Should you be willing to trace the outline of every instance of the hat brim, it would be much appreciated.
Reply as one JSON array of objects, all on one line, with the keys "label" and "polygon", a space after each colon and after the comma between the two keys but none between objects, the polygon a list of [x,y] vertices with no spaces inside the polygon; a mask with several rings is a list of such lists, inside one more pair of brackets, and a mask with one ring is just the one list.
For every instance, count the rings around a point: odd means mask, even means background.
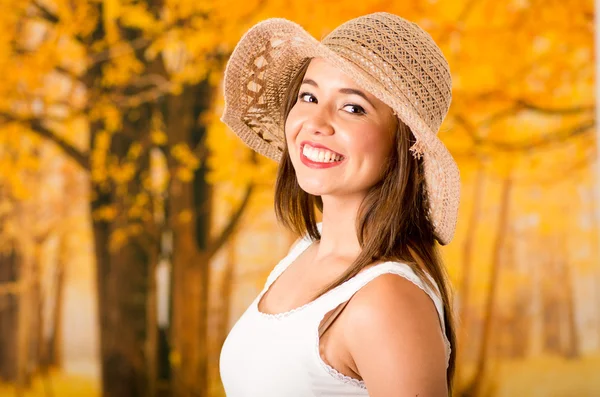
[{"label": "hat brim", "polygon": [[423,157],[427,192],[430,206],[429,218],[433,225],[437,239],[443,246],[452,240],[456,224],[460,193],[460,178],[458,166],[442,141],[407,103],[407,99],[401,95],[391,93],[367,72],[349,62],[314,38],[299,25],[286,19],[275,18],[263,21],[253,26],[240,40],[229,59],[224,76],[225,105],[221,120],[226,124],[253,150],[276,161],[280,161],[285,143],[284,136],[283,104],[285,100],[286,90],[304,60],[308,58],[324,58],[355,81],[357,85],[373,95],[390,107],[401,121],[409,127],[420,145]]}]

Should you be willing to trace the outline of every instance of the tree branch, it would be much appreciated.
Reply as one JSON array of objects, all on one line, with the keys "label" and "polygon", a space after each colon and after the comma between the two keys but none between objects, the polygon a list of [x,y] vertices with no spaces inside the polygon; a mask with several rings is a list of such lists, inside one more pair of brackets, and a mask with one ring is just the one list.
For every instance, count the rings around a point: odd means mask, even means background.
[{"label": "tree branch", "polygon": [[[546,108],[517,98],[514,105],[489,116],[478,123],[477,128],[488,126],[502,119],[510,117],[515,115],[522,110],[528,110],[549,115],[576,115],[582,113],[595,111],[595,106],[579,106],[563,108]],[[460,115],[454,117],[462,124],[466,127],[466,120]],[[470,125],[471,131],[476,128]]]},{"label": "tree branch", "polygon": [[58,16],[51,12],[48,8],[41,4],[37,1],[33,1],[32,3],[37,9],[40,13],[40,16],[47,21],[52,23],[53,24],[57,24],[60,20]]},{"label": "tree branch", "polygon": [[591,112],[595,111],[595,106],[579,106],[563,108],[548,108],[536,105],[526,101],[522,100],[518,100],[517,105],[524,109],[530,110],[546,114],[555,115],[560,115],[577,114],[587,112]]},{"label": "tree branch", "polygon": [[128,41],[114,45],[106,50],[100,52],[93,55],[88,58],[88,69],[95,65],[102,62],[124,55],[128,54],[132,52],[143,48],[151,43],[153,41],[151,39],[142,36],[130,41]]},{"label": "tree branch", "polygon": [[587,133],[596,126],[595,120],[589,120],[573,128],[560,129],[542,137],[534,141],[514,143],[507,143],[490,141],[489,143],[504,151],[528,151],[533,149],[540,148],[556,143],[560,143]]},{"label": "tree branch", "polygon": [[156,101],[171,92],[175,85],[164,79],[162,81],[158,78],[152,78],[148,80],[140,80],[141,83],[147,83],[151,81],[156,85],[143,91],[133,94],[125,94],[117,93],[111,96],[111,100],[121,108],[132,108],[137,107],[143,104]]},{"label": "tree branch", "polygon": [[228,224],[224,227],[219,236],[212,241],[208,243],[207,254],[207,258],[212,258],[215,254],[223,245],[225,243],[236,227],[240,220],[242,215],[248,204],[254,187],[251,182],[247,187],[244,196],[240,205],[234,213],[229,220]]},{"label": "tree branch", "polygon": [[472,127],[470,123],[458,114],[454,119],[465,128],[464,129],[471,138],[475,145],[490,146],[498,150],[508,152],[528,151],[534,149],[542,148],[551,144],[563,142],[576,137],[587,133],[596,126],[595,119],[588,120],[576,126],[557,130],[550,133],[535,140],[524,141],[520,142],[510,142],[488,139],[477,136],[476,129]]},{"label": "tree branch", "polygon": [[500,111],[490,116],[479,123],[478,127],[488,126],[502,119],[513,116],[521,110],[522,110],[522,106],[516,105]]},{"label": "tree branch", "polygon": [[83,84],[83,82],[80,75],[76,74],[76,72],[70,70],[65,68],[65,67],[59,65],[55,67],[55,71],[56,71],[61,74],[63,74],[69,77],[75,81]]},{"label": "tree branch", "polygon": [[47,139],[59,146],[66,154],[86,171],[90,171],[90,165],[89,154],[81,151],[49,129],[44,126],[41,120],[37,119],[21,119],[5,113],[0,113],[0,117],[4,118],[8,122],[16,122],[28,125],[31,131],[42,137]]}]

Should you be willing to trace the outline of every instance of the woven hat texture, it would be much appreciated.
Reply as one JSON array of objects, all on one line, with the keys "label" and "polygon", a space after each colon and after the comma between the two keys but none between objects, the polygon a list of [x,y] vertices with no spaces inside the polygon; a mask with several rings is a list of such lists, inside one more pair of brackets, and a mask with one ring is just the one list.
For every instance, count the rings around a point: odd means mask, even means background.
[{"label": "woven hat texture", "polygon": [[437,239],[442,245],[452,241],[456,225],[460,193],[460,177],[456,161],[436,135],[451,103],[451,76],[446,59],[429,34],[414,23],[392,14],[380,12],[359,17],[342,24],[319,42],[297,24],[288,20],[276,18],[263,21],[252,27],[239,41],[227,64],[224,81],[225,108],[221,119],[253,150],[279,162],[285,145],[283,107],[287,88],[306,58],[324,58],[349,76],[361,87],[388,105],[402,122],[409,126],[417,141],[410,150],[415,156],[423,158],[429,207],[428,216],[433,225]]}]

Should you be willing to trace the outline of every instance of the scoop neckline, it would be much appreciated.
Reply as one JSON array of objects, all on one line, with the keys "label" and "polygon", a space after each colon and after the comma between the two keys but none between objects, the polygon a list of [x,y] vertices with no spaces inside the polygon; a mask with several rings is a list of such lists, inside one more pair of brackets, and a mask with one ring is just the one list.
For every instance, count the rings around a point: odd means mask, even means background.
[{"label": "scoop neckline", "polygon": [[377,265],[381,265],[389,261],[382,262],[362,270],[357,274],[339,285],[316,298],[300,306],[283,312],[275,313],[267,313],[260,310],[258,306],[263,297],[287,269],[298,259],[300,255],[308,249],[316,240],[306,240],[306,237],[302,241],[306,246],[299,248],[299,252],[290,260],[272,282],[262,290],[255,300],[255,302],[253,306],[256,312],[262,317],[270,319],[283,319],[304,310],[337,291],[361,274],[365,273],[376,267]]},{"label": "scoop neckline", "polygon": [[312,305],[320,299],[327,295],[331,292],[345,284],[344,283],[322,295],[300,306],[283,312],[275,313],[267,313],[260,310],[259,305],[263,297],[270,289],[273,285],[292,264],[312,245],[313,245],[316,240],[307,240],[305,237],[302,241],[304,246],[298,247],[298,251],[288,262],[271,283],[265,286],[255,301],[254,307],[256,311],[261,317],[277,319],[284,318],[303,310]]}]

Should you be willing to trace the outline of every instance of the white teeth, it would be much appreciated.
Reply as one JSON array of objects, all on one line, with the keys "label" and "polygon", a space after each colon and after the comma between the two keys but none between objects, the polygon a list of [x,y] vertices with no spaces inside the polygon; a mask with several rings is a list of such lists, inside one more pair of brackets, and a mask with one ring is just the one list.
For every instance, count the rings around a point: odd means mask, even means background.
[{"label": "white teeth", "polygon": [[303,154],[308,158],[313,161],[318,162],[323,162],[323,163],[339,161],[342,159],[342,156],[334,154],[332,152],[315,148],[305,145],[303,148]]}]

